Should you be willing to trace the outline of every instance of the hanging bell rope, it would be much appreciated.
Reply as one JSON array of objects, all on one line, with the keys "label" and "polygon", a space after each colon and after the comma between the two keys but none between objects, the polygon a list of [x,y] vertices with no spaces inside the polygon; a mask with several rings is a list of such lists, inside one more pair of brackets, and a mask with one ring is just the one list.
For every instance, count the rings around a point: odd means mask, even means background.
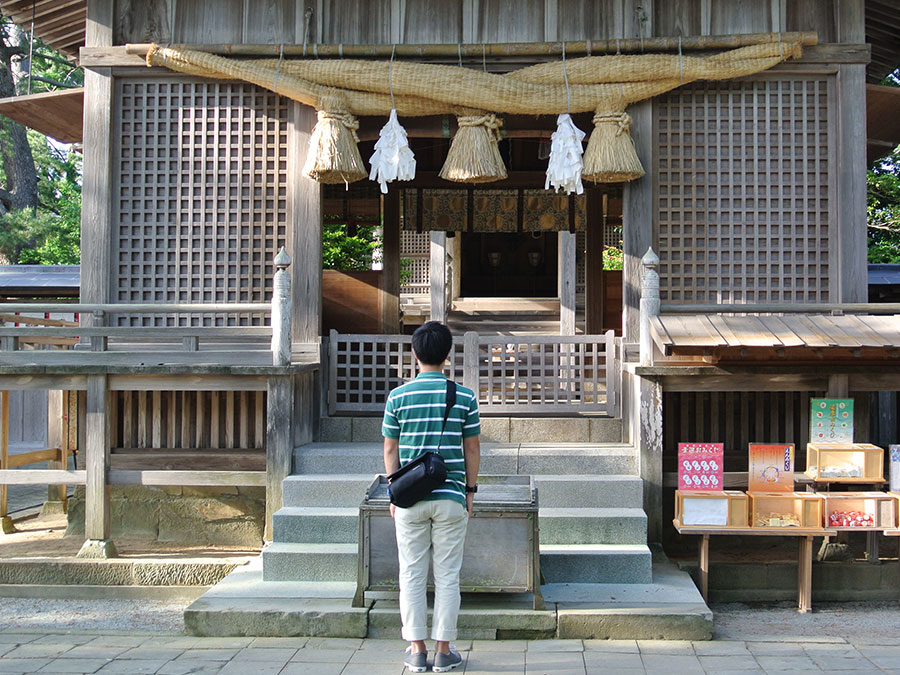
[{"label": "hanging bell rope", "polygon": [[476,116],[458,116],[458,129],[453,139],[444,164],[439,174],[441,178],[455,182],[482,183],[497,181],[507,177],[507,171],[499,152],[498,144],[502,122],[493,114],[484,114]]}]

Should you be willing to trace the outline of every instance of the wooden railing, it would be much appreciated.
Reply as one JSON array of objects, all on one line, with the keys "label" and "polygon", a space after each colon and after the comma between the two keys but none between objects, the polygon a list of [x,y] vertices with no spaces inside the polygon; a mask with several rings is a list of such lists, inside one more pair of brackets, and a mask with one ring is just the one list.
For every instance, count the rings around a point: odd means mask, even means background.
[{"label": "wooden railing", "polygon": [[[619,413],[620,358],[616,356],[621,343],[616,341],[612,330],[603,335],[591,336],[484,336],[471,332],[455,339],[445,373],[477,393],[482,412],[600,413],[616,417]],[[329,378],[328,397],[328,414],[381,411],[391,389],[415,377],[416,371],[410,336],[388,335],[347,335],[332,331],[329,338],[328,365]]]}]

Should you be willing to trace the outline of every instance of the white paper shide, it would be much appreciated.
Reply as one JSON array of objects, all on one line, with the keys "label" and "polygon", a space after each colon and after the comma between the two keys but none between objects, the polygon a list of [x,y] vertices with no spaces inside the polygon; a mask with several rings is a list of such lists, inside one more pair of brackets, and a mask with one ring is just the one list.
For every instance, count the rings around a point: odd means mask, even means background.
[{"label": "white paper shide", "polygon": [[396,110],[392,108],[388,121],[380,131],[379,138],[375,145],[375,150],[370,160],[371,166],[370,179],[377,181],[383,194],[388,192],[387,183],[397,180],[405,181],[412,180],[415,174],[416,162],[412,151],[409,146],[407,133],[398,120]]},{"label": "white paper shide", "polygon": [[558,192],[563,189],[568,195],[574,192],[579,195],[583,193],[583,188],[581,176],[584,164],[582,142],[585,137],[585,133],[576,127],[569,114],[559,114],[557,122],[557,130],[551,135],[551,148],[545,183],[545,190],[551,187]]}]

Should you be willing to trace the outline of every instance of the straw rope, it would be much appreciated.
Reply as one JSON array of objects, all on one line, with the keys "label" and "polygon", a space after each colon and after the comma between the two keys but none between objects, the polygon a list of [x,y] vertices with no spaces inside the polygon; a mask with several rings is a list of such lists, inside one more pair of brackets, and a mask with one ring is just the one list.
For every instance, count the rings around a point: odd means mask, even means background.
[{"label": "straw rope", "polygon": [[387,115],[391,108],[389,74],[399,115],[409,116],[441,114],[476,115],[486,111],[514,114],[553,114],[623,108],[628,104],[654,96],[696,79],[726,79],[754,74],[801,53],[800,43],[778,43],[775,35],[772,43],[740,48],[706,57],[682,57],[662,54],[595,56],[566,61],[570,85],[568,95],[564,83],[565,74],[560,63],[540,64],[501,75],[464,68],[431,64],[350,60],[284,60],[281,64],[277,83],[272,80],[280,59],[237,60],[200,52],[153,45],[147,53],[147,63],[205,77],[246,80],[319,109],[322,87],[342,90],[350,110],[359,115]]}]

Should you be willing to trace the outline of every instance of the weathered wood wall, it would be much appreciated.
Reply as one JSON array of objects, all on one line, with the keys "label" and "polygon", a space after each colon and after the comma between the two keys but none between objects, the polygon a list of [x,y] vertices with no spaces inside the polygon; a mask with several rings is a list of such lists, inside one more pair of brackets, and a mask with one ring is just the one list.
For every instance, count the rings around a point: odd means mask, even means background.
[{"label": "weathered wood wall", "polygon": [[[198,0],[115,0],[110,35],[99,30],[94,44],[155,40],[159,42],[292,42],[374,43],[486,42],[613,38],[803,30],[817,30],[821,42],[863,43],[864,39],[863,0],[448,0],[438,3],[422,0],[225,0],[214,5]],[[865,65],[851,64],[796,66],[788,64],[778,71],[801,82],[815,81],[826,89],[826,120],[816,105],[786,121],[761,109],[754,113],[753,124],[812,124],[820,137],[804,140],[797,152],[804,152],[827,136],[827,164],[816,167],[819,177],[803,186],[816,194],[797,195],[792,210],[806,212],[809,198],[817,221],[802,241],[778,242],[781,252],[789,245],[796,254],[786,267],[783,259],[760,268],[707,267],[690,278],[705,288],[732,275],[759,278],[769,287],[774,279],[789,278],[794,290],[778,289],[781,298],[862,301],[865,293],[865,241],[864,144],[859,142],[865,132],[861,90]],[[624,327],[627,342],[636,342],[640,268],[639,259],[651,244],[659,248],[665,264],[710,244],[673,244],[671,230],[661,242],[655,142],[660,123],[660,101],[632,105],[632,134],[649,176],[626,185],[624,199],[625,242]],[[307,208],[313,192],[295,187],[290,197],[285,237],[296,242],[295,252],[312,251],[298,243],[309,235],[290,232],[320,211],[318,206]],[[729,217],[729,227],[740,227],[744,219],[781,217],[787,207],[761,210],[745,201],[740,207],[702,204],[707,221]],[[726,136],[715,140],[715,149],[730,148],[733,176],[748,149],[762,140]],[[108,224],[100,207],[86,222],[104,242]],[[759,77],[736,85],[730,104],[744,105],[742,94],[758,86]],[[722,250],[747,248],[746,236],[717,241]],[[295,339],[316,333],[300,315],[295,318]],[[808,157],[795,157],[787,173],[807,174]],[[679,189],[693,185],[695,179],[689,170],[668,185]],[[750,302],[763,299],[756,291],[729,298]],[[774,172],[761,182],[785,181]],[[101,299],[105,291],[96,288],[89,299]],[[229,283],[215,271],[213,284]],[[302,143],[290,141],[290,152],[298,152]],[[98,159],[104,151],[102,144],[93,146]],[[310,281],[304,277],[295,298]],[[103,113],[102,98],[93,114]],[[98,252],[97,263],[107,264]],[[100,5],[113,0],[91,0]],[[306,133],[298,128],[295,139]]]},{"label": "weathered wood wall", "polygon": [[382,271],[353,271],[323,270],[323,326],[325,331],[335,330],[341,333],[380,333],[382,326],[382,308],[381,303]]}]

